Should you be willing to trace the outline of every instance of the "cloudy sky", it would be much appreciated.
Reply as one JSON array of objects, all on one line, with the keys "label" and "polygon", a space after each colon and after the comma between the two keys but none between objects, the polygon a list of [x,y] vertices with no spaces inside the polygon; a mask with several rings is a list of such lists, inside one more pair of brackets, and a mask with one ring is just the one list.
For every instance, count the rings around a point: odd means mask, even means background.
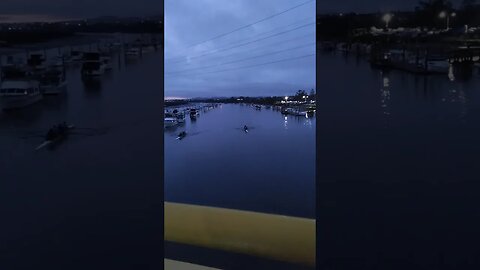
[{"label": "cloudy sky", "polygon": [[88,18],[102,16],[148,16],[160,14],[161,6],[161,0],[0,0],[0,22],[11,21],[51,21],[69,19]]},{"label": "cloudy sky", "polygon": [[310,90],[315,86],[315,0],[279,15],[253,25],[220,37],[216,37],[307,2],[307,0],[194,0],[165,0],[165,97],[246,96],[263,96],[291,94],[300,89]]}]

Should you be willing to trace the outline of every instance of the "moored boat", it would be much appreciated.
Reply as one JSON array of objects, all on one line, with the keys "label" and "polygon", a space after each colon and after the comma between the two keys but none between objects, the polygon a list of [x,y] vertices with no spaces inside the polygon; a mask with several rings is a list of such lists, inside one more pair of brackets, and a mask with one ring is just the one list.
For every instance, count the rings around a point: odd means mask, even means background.
[{"label": "moored boat", "polygon": [[125,56],[128,58],[138,58],[141,54],[141,49],[140,49],[136,47],[131,47],[133,48],[129,48],[125,53]]},{"label": "moored boat", "polygon": [[178,123],[177,119],[172,117],[167,117],[165,118],[164,119],[164,128],[167,128],[172,127],[177,125]]},{"label": "moored boat", "polygon": [[84,76],[100,76],[104,74],[106,69],[105,64],[100,61],[87,61],[89,62],[85,62],[82,64],[81,73]]},{"label": "moored boat", "polygon": [[199,114],[197,110],[198,109],[190,109],[190,118],[192,119],[196,119]]},{"label": "moored boat", "polygon": [[41,94],[38,81],[28,80],[7,80],[0,83],[0,105],[3,110],[17,109],[25,107],[35,103],[42,99],[42,94]]},{"label": "moored boat", "polygon": [[67,82],[63,73],[55,70],[54,70],[47,72],[39,79],[41,92],[45,95],[53,95],[60,94],[64,92],[67,86]]}]

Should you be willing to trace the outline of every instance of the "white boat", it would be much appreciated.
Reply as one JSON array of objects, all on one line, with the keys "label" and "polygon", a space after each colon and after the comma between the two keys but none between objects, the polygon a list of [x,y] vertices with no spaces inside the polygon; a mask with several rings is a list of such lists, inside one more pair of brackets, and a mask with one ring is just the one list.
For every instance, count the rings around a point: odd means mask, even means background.
[{"label": "white boat", "polygon": [[179,123],[178,122],[176,118],[169,117],[165,117],[167,118],[164,118],[164,128],[167,128],[175,126]]},{"label": "white boat", "polygon": [[307,115],[307,111],[302,111],[292,108],[285,108],[287,109],[282,109],[282,114],[285,114],[297,116],[305,116]]},{"label": "white boat", "polygon": [[42,99],[42,94],[41,94],[38,81],[24,80],[5,80],[0,85],[0,105],[3,110],[7,110],[21,108],[28,106],[37,102]]},{"label": "white boat", "polygon": [[185,123],[185,116],[184,112],[180,112],[176,109],[172,111],[165,111],[164,114],[165,119],[175,119],[177,122],[177,124],[181,124]]}]

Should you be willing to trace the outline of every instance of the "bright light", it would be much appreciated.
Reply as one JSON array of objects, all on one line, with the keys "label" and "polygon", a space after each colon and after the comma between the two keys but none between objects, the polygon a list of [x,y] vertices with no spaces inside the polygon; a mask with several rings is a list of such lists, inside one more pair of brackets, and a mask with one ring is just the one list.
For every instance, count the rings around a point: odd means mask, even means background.
[{"label": "bright light", "polygon": [[393,16],[393,15],[388,13],[384,15],[382,19],[387,23],[389,23],[391,20]]},{"label": "bright light", "polygon": [[453,17],[456,17],[457,14],[454,12],[450,15]]},{"label": "bright light", "polygon": [[285,96],[285,100],[288,100],[288,96]]},{"label": "bright light", "polygon": [[447,17],[447,13],[444,11],[442,11],[439,15],[440,18],[446,18]]},{"label": "bright light", "polygon": [[304,100],[306,97],[307,96],[303,96]]}]

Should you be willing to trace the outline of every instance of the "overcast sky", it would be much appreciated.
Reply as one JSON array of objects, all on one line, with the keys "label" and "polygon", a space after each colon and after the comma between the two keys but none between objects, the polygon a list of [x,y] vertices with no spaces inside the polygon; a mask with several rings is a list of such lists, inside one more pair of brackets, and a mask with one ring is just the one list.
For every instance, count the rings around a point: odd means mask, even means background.
[{"label": "overcast sky", "polygon": [[[309,90],[315,88],[315,42],[315,1],[314,1],[275,17],[217,39],[202,43],[204,41],[306,2],[306,0],[194,0],[165,0],[165,97],[247,96],[263,96],[292,94],[299,89]],[[267,62],[284,61],[268,65]],[[246,68],[253,65],[262,65],[254,67]]]},{"label": "overcast sky", "polygon": [[11,21],[29,21],[33,19],[38,21],[45,21],[68,19],[88,18],[102,16],[146,16],[159,15],[161,12],[161,0],[0,0],[0,22]]}]

